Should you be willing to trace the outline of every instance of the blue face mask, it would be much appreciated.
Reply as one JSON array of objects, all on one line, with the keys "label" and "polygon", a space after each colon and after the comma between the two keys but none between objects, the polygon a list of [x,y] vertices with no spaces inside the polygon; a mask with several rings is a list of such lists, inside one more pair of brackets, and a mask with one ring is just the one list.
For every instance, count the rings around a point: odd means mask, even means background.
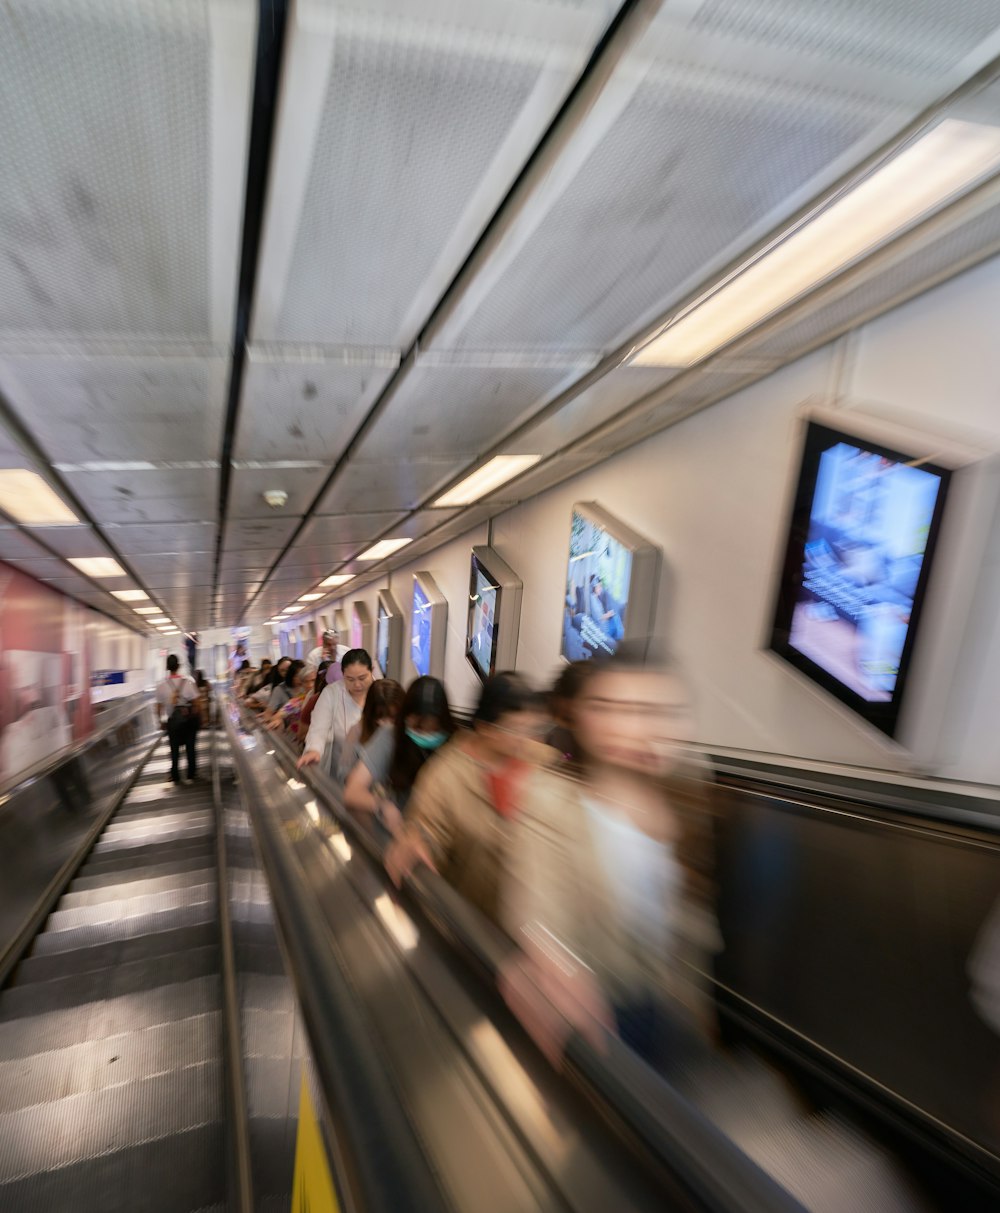
[{"label": "blue face mask", "polygon": [[428,734],[419,733],[407,728],[405,731],[407,736],[415,745],[424,750],[435,750],[441,746],[447,739],[447,734],[443,732]]}]

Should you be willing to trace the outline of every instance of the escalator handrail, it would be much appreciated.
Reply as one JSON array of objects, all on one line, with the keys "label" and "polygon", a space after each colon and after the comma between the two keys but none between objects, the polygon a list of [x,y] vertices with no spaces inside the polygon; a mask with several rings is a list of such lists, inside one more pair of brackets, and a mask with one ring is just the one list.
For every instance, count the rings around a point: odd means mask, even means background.
[{"label": "escalator handrail", "polygon": [[370,1213],[442,1213],[448,1208],[370,1033],[356,997],[332,955],[327,925],[317,909],[314,893],[303,884],[301,868],[288,835],[281,825],[276,796],[289,789],[263,783],[240,741],[248,723],[224,708],[223,717],[247,812],[250,817],[291,977],[309,1036],[311,1056],[331,1122],[339,1126],[331,1152],[343,1165],[331,1169],[351,1191],[350,1205]]},{"label": "escalator handrail", "polygon": [[[803,1213],[801,1204],[743,1153],[713,1123],[678,1094],[616,1039],[608,1039],[606,1056],[576,1032],[568,1040],[563,1069],[633,1142],[637,1142],[654,1166],[678,1179],[711,1213]],[[468,961],[495,985],[501,965],[511,955],[512,943],[434,871],[421,866],[405,883],[423,915],[457,944]],[[382,862],[385,847],[372,825],[344,808],[336,783],[317,767],[307,767],[297,773],[337,822],[378,864]],[[293,770],[297,754],[279,733],[267,736],[267,743]],[[243,728],[256,728],[257,719],[239,709]]]},{"label": "escalator handrail", "polygon": [[146,692],[140,692],[120,701],[119,704],[132,703],[131,709],[114,712],[114,718],[102,723],[96,731],[87,737],[62,748],[15,775],[5,783],[0,785],[0,809],[4,808],[26,787],[47,778],[72,761],[77,759],[103,741],[111,734],[127,724],[153,703],[153,697]]}]

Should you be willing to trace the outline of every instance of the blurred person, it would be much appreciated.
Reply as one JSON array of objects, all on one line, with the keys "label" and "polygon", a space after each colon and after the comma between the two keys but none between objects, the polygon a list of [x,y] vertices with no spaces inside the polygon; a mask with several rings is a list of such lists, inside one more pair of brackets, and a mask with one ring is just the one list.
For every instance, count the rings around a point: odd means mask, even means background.
[{"label": "blurred person", "polygon": [[504,975],[502,987],[511,1006],[550,1056],[560,1052],[567,1023],[599,1039],[601,1027],[613,1027],[626,1044],[656,1068],[666,1070],[678,1054],[696,1053],[715,1034],[714,1009],[706,992],[706,975],[721,944],[714,908],[712,819],[707,785],[699,766],[684,753],[693,725],[690,696],[683,680],[670,665],[645,667],[625,654],[594,668],[579,699],[575,722],[582,763],[580,780],[539,772],[524,791],[521,810],[512,830],[501,914],[503,926],[524,951]]},{"label": "blurred person", "polygon": [[345,774],[345,803],[347,803],[346,784],[354,770],[369,749],[379,752],[381,739],[387,738],[388,751],[391,756],[395,722],[404,698],[403,688],[394,680],[383,679],[371,683],[359,721],[348,733],[343,746],[340,768]]},{"label": "blurred person", "polygon": [[311,650],[305,658],[306,665],[317,669],[321,661],[329,663],[340,663],[349,650],[346,646],[339,644],[339,634],[335,628],[327,628],[322,634],[320,644]]},{"label": "blurred person", "polygon": [[244,697],[244,705],[254,711],[265,711],[270,705],[270,699],[276,688],[282,685],[292,660],[289,656],[282,656],[272,667],[259,689]]},{"label": "blurred person", "polygon": [[590,578],[590,613],[593,620],[612,641],[618,642],[623,639],[624,629],[621,617],[621,606],[611,593],[599,574],[592,574]]},{"label": "blurred person", "polygon": [[199,694],[194,679],[180,673],[180,663],[176,654],[170,654],[166,660],[167,676],[157,685],[156,700],[160,723],[167,733],[170,748],[171,764],[170,778],[172,783],[179,784],[181,780],[179,768],[180,748],[184,746],[186,753],[188,780],[196,779],[196,745],[197,725],[193,707]]},{"label": "blurred person", "polygon": [[[352,649],[347,652],[338,666],[332,662],[327,673],[328,688],[320,695],[314,708],[303,754],[298,762],[299,768],[320,763],[335,778],[340,778],[339,763],[347,734],[360,718],[368,691],[373,682],[372,659],[364,649]],[[333,677],[335,671],[339,679]]]},{"label": "blurred person", "polygon": [[213,700],[211,683],[206,679],[202,670],[198,669],[195,673],[195,683],[197,691],[197,698],[195,702],[196,728],[200,730],[210,727],[212,723],[212,706]]},{"label": "blurred person", "polygon": [[407,689],[392,729],[384,728],[374,735],[359,752],[357,762],[349,773],[345,785],[345,805],[357,811],[374,812],[392,835],[399,831],[413,785],[424,764],[451,738],[457,727],[451,713],[446,691],[441,681],[431,676],[420,676]]},{"label": "blurred person", "polygon": [[327,686],[327,674],[329,669],[334,663],[323,660],[317,669],[314,677],[311,691],[303,706],[299,718],[298,731],[298,740],[303,743],[311,723],[312,714],[319,696],[323,693]]},{"label": "blurred person", "polygon": [[229,660],[229,667],[230,671],[234,676],[237,671],[243,667],[243,663],[248,660],[248,655],[244,641],[239,641],[230,655]]},{"label": "blurred person", "polygon": [[[273,719],[278,712],[301,691],[302,682],[301,674],[306,664],[301,660],[296,659],[288,662],[284,669],[284,675],[273,686],[261,719],[266,723]],[[282,665],[279,661],[279,672]]]},{"label": "blurred person", "polygon": [[460,893],[495,923],[499,916],[501,874],[521,786],[536,764],[551,763],[557,755],[542,742],[548,726],[540,696],[517,673],[499,673],[484,684],[471,731],[458,734],[421,768],[410,795],[406,824],[386,855],[386,866],[397,883],[421,861],[433,867]]},{"label": "blurred person", "polygon": [[291,676],[290,698],[269,716],[265,713],[265,726],[268,730],[285,733],[294,743],[300,735],[301,713],[312,694],[316,673],[302,662],[292,662],[286,677],[286,687]]},{"label": "blurred person", "polygon": [[598,667],[594,661],[578,660],[570,663],[563,668],[548,694],[549,711],[554,723],[546,739],[548,745],[559,751],[568,766],[575,769],[580,765],[580,747],[575,735],[577,706],[589,679]]},{"label": "blurred person", "polygon": [[273,663],[267,658],[261,660],[260,668],[256,670],[250,669],[244,685],[243,694],[250,695],[260,690],[270,675]]},{"label": "blurred person", "polygon": [[251,679],[255,676],[256,672],[253,668],[248,660],[244,660],[232,676],[233,687],[237,696],[241,696],[246,693],[246,689]]}]

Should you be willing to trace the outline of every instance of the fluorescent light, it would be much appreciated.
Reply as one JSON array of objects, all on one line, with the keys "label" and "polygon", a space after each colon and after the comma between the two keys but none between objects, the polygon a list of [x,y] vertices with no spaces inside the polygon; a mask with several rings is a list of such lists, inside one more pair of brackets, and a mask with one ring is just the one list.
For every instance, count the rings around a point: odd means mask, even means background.
[{"label": "fluorescent light", "polygon": [[144,606],[142,607],[138,607],[132,608],[136,613],[142,615],[156,615],[161,614],[161,609],[154,606]]},{"label": "fluorescent light", "polygon": [[121,590],[112,591],[112,595],[119,600],[125,602],[135,602],[148,600],[148,594],[141,590],[137,589]]},{"label": "fluorescent light", "polygon": [[69,558],[68,562],[86,575],[95,578],[112,578],[126,576],[125,572],[114,559],[105,557]]},{"label": "fluorescent light", "polygon": [[318,600],[324,597],[324,595],[320,593],[311,593],[302,596],[298,601],[301,603],[306,603]]},{"label": "fluorescent light", "polygon": [[1000,166],[1000,128],[948,118],[783,238],[669,325],[631,359],[633,365],[682,367],[693,365],[904,230]]},{"label": "fluorescent light", "polygon": [[157,618],[151,618],[146,621],[152,625],[170,624],[169,618],[164,616]]},{"label": "fluorescent light", "polygon": [[433,508],[468,505],[495,490],[535,464],[543,457],[539,454],[524,455],[501,455],[493,458],[439,498],[433,504]]},{"label": "fluorescent light", "polygon": [[159,627],[158,629],[161,633],[168,634],[175,633],[179,633],[180,629],[175,626],[171,625],[164,627]]},{"label": "fluorescent light", "polygon": [[22,525],[43,526],[80,525],[80,521],[40,475],[27,469],[0,469],[0,508]]},{"label": "fluorescent light", "polygon": [[353,579],[354,574],[333,574],[320,583],[321,587],[334,587],[342,585]]},{"label": "fluorescent light", "polygon": [[380,560],[394,553],[411,542],[411,538],[397,538],[379,541],[366,551],[356,558],[361,561],[369,561]]}]

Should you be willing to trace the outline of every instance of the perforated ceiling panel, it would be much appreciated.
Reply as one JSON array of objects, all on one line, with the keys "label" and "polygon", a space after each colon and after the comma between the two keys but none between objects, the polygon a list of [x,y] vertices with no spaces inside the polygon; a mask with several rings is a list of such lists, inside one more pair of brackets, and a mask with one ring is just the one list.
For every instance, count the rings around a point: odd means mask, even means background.
[{"label": "perforated ceiling panel", "polygon": [[[481,0],[475,5],[444,6],[431,0],[413,0],[406,4],[361,6],[306,4],[293,25],[286,54],[288,104],[279,131],[279,178],[272,187],[262,265],[265,284],[255,315],[254,339],[327,344],[406,346],[465,257],[573,83],[614,7],[611,3],[559,5]],[[303,164],[305,133],[314,129],[311,163]],[[281,142],[298,147],[299,158],[282,159]],[[328,61],[319,67],[320,47],[327,47]],[[293,179],[309,168],[302,186]],[[293,242],[286,230],[296,223]]]},{"label": "perforated ceiling panel", "polygon": [[285,362],[261,360],[253,354],[247,366],[235,451],[237,459],[262,461],[313,460],[333,464],[392,373],[392,365],[347,365],[315,359]]},{"label": "perforated ceiling panel", "polygon": [[92,462],[207,461],[217,459],[228,363],[223,359],[41,356],[0,358],[0,388],[52,460],[77,464]]},{"label": "perforated ceiling panel", "polygon": [[405,381],[359,449],[357,458],[374,461],[407,458],[470,458],[489,447],[495,439],[533,409],[567,377],[565,370],[517,370],[493,368],[417,366]]},{"label": "perforated ceiling panel", "polygon": [[344,468],[317,507],[322,514],[365,512],[381,510],[411,510],[443,487],[456,475],[455,459],[408,458],[404,460],[369,461],[354,459]]},{"label": "perforated ceiling panel", "polygon": [[[214,196],[211,158],[215,150],[241,164],[246,140],[249,73],[255,6],[248,0],[220,4],[198,0],[173,0],[168,4],[115,0],[9,0],[0,11],[0,129],[7,171],[0,175],[0,333],[228,339],[235,296],[236,232],[240,211],[240,181],[230,182],[223,196]],[[213,78],[226,87],[213,133]],[[217,332],[216,295],[226,292],[225,332]],[[233,148],[213,149],[211,134],[233,141]],[[225,21],[220,32],[213,20],[224,9]]]},{"label": "perforated ceiling panel", "polygon": [[577,348],[607,349],[617,343],[655,305],[676,295],[689,278],[876,126],[887,114],[884,106],[815,89],[774,86],[765,91],[754,82],[705,74],[695,81],[653,78],[644,83],[595,148],[563,195],[554,204],[454,343],[468,349]]},{"label": "perforated ceiling panel", "polygon": [[180,470],[100,471],[69,471],[64,473],[66,479],[98,523],[195,522],[213,513],[217,497],[218,471],[213,469],[197,468]]},{"label": "perforated ceiling panel", "polygon": [[881,0],[877,5],[868,0],[834,0],[818,4],[792,0],[705,0],[696,9],[691,24],[697,30],[750,39],[762,44],[840,59],[849,64],[936,76],[945,72],[996,28],[999,17],[996,0],[964,0],[960,6],[945,5],[939,0]]}]

